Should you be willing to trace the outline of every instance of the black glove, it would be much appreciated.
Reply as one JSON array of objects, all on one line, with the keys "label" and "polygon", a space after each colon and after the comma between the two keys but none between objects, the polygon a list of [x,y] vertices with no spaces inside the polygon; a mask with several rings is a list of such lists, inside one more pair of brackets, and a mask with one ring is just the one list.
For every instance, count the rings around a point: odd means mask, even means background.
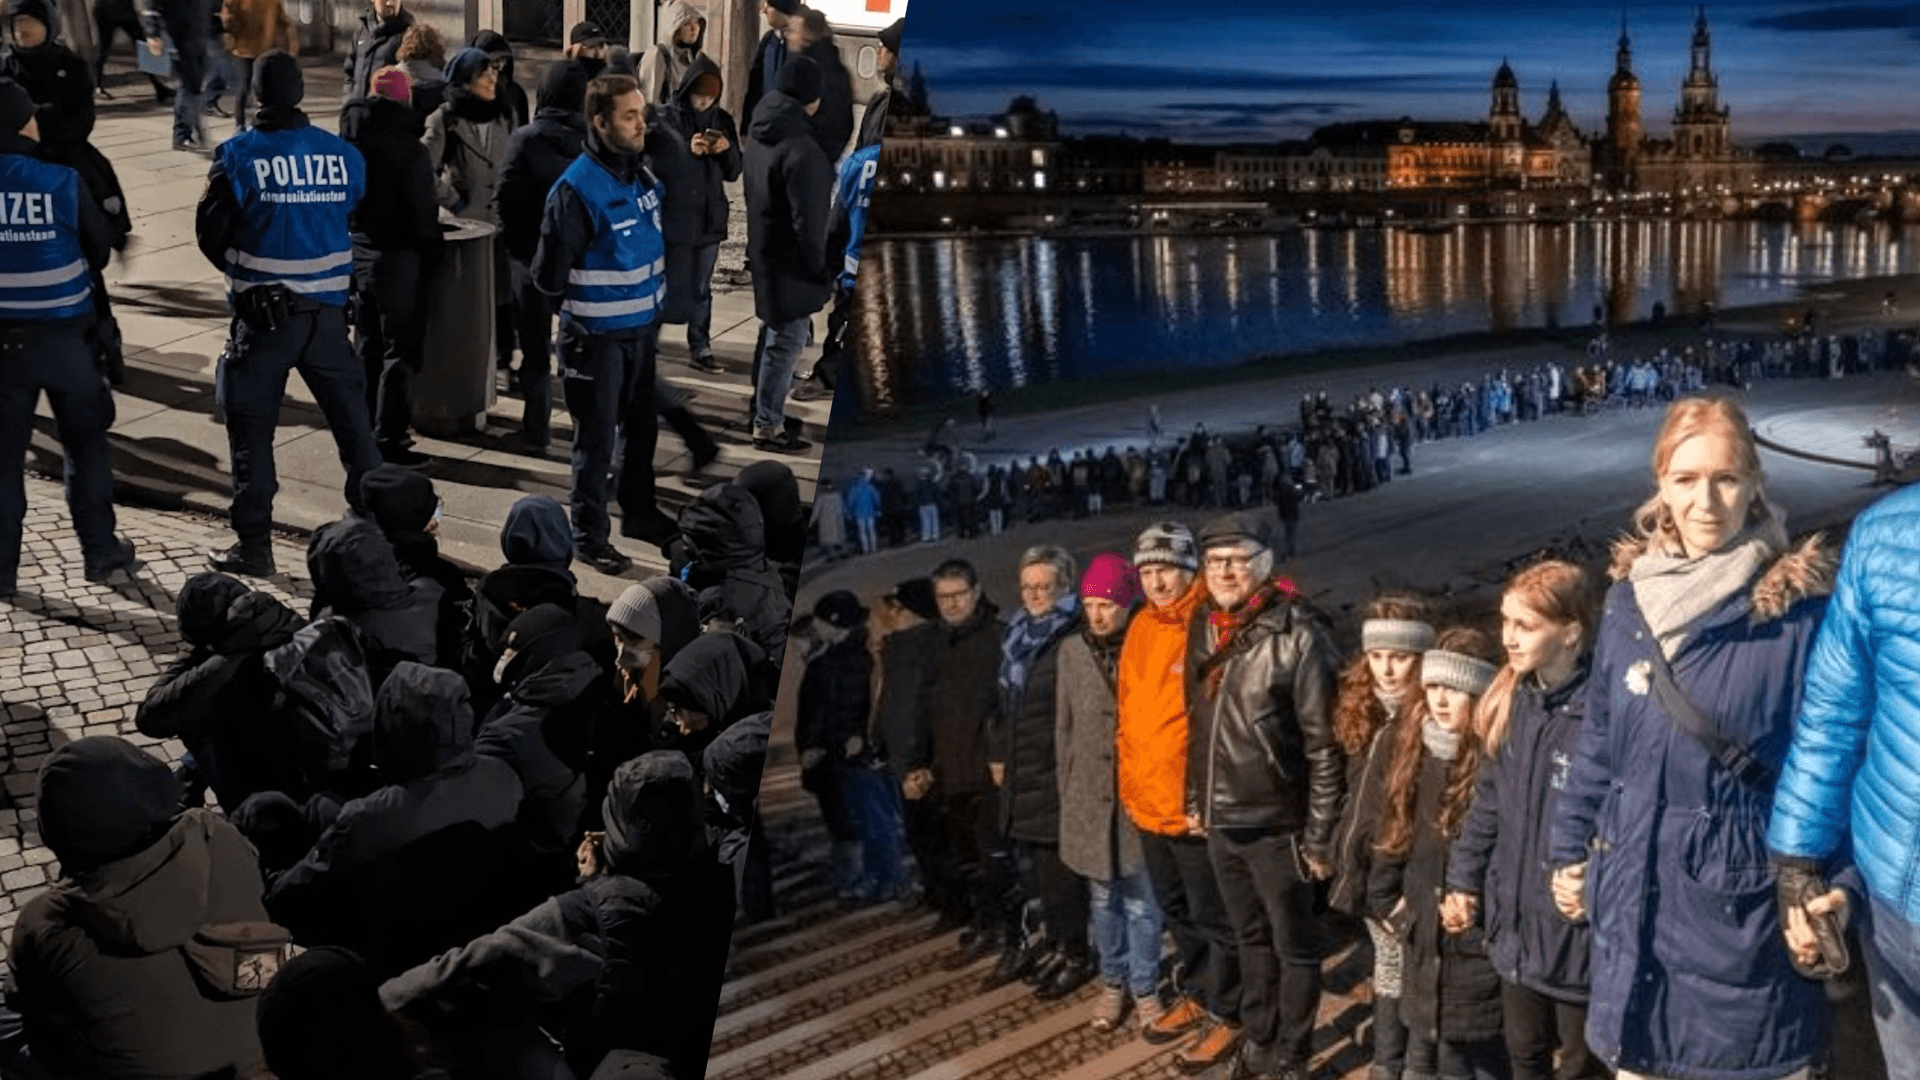
[{"label": "black glove", "polygon": [[1850,965],[1850,957],[1840,913],[1830,911],[1823,914],[1815,914],[1806,910],[1807,905],[1828,893],[1832,888],[1818,873],[1798,864],[1781,862],[1776,865],[1777,894],[1783,928],[1790,910],[1800,908],[1816,938],[1818,954],[1811,963],[1803,964],[1789,947],[1788,953],[1797,972],[1808,978],[1823,981],[1834,979],[1845,973]]}]

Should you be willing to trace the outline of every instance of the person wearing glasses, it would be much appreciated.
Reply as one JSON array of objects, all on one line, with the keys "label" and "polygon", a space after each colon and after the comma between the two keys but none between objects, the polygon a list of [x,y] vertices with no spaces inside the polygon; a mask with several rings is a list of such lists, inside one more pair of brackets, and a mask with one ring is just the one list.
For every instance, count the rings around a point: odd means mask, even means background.
[{"label": "person wearing glasses", "polygon": [[1269,527],[1262,517],[1240,512],[1214,521],[1200,533],[1207,600],[1196,608],[1189,626],[1184,674],[1190,721],[1187,778],[1188,811],[1196,815],[1235,935],[1242,979],[1240,1031],[1224,1030],[1222,1044],[1241,1038],[1239,1065],[1248,1076],[1305,1079],[1320,994],[1320,957],[1312,929],[1314,882],[1332,875],[1332,841],[1345,797],[1345,762],[1331,723],[1338,682],[1338,657],[1326,621],[1289,578],[1276,575]]}]

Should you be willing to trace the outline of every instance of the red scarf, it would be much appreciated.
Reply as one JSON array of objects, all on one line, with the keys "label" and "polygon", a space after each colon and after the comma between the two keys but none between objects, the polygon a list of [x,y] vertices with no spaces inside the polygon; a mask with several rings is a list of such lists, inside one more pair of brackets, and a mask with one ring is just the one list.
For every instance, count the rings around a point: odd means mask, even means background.
[{"label": "red scarf", "polygon": [[1208,612],[1207,622],[1217,633],[1213,649],[1201,666],[1209,701],[1217,696],[1223,676],[1225,663],[1230,655],[1230,643],[1236,640],[1238,632],[1251,624],[1263,609],[1277,599],[1284,598],[1290,602],[1299,598],[1300,594],[1296,584],[1285,575],[1277,575],[1262,585],[1239,607],[1230,611],[1214,608]]}]

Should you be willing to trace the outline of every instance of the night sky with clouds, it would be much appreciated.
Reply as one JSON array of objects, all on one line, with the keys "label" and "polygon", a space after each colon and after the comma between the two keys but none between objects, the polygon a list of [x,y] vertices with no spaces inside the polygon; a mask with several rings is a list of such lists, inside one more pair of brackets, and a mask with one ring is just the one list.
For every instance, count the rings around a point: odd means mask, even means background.
[{"label": "night sky with clouds", "polygon": [[[1504,57],[1516,69],[1526,117],[1537,122],[1554,79],[1575,122],[1589,134],[1602,128],[1623,6],[1580,0],[1549,3],[1406,4],[1369,0],[1336,0],[1310,7],[1215,0],[1107,0],[924,0],[913,7],[902,58],[922,66],[936,113],[978,118],[1002,111],[1014,94],[1029,93],[1059,114],[1065,134],[1128,132],[1198,143],[1299,138],[1325,123],[1365,119],[1477,120],[1486,117],[1490,81]],[[1807,133],[1896,131],[1920,128],[1920,3],[1746,3],[1709,4],[1714,68],[1740,144]],[[1648,133],[1664,135],[1688,64],[1694,5],[1636,3],[1625,6]]]}]

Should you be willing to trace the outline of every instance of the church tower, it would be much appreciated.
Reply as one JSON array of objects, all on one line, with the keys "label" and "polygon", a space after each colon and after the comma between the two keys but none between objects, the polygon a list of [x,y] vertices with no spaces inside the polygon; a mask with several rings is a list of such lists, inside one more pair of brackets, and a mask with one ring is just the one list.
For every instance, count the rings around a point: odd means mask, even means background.
[{"label": "church tower", "polygon": [[1633,189],[1633,175],[1643,136],[1640,116],[1641,94],[1640,83],[1632,68],[1632,51],[1624,13],[1616,53],[1616,70],[1608,85],[1609,106],[1603,146],[1606,184],[1611,191],[1626,191]]},{"label": "church tower", "polygon": [[1521,111],[1519,87],[1516,76],[1504,58],[1492,85],[1492,101],[1489,119],[1489,133],[1493,177],[1504,180],[1517,180],[1523,176],[1525,167],[1523,137],[1524,119]]},{"label": "church tower", "polygon": [[1675,153],[1682,159],[1716,159],[1726,157],[1731,149],[1729,110],[1719,105],[1717,81],[1711,67],[1711,36],[1704,5],[1698,11],[1692,39],[1689,72],[1683,84],[1680,103],[1675,113],[1673,126]]}]

